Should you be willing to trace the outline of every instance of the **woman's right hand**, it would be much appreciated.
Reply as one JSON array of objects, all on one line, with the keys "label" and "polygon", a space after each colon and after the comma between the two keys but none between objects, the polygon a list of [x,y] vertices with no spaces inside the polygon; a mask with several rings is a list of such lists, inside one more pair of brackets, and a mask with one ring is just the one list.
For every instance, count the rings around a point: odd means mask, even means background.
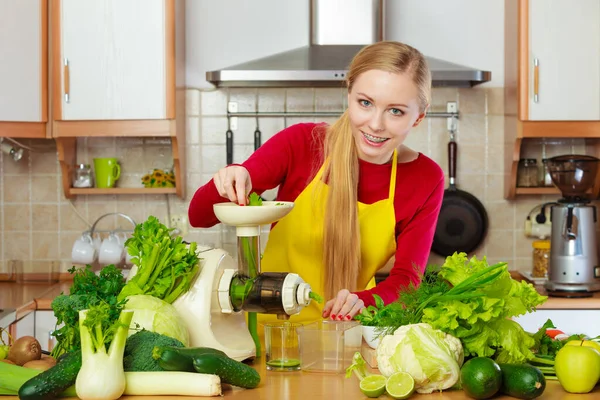
[{"label": "woman's right hand", "polygon": [[239,166],[230,166],[221,169],[212,177],[219,194],[223,197],[227,198],[231,201],[239,204],[240,205],[246,205],[248,195],[252,189],[252,185],[249,173],[246,168]]}]

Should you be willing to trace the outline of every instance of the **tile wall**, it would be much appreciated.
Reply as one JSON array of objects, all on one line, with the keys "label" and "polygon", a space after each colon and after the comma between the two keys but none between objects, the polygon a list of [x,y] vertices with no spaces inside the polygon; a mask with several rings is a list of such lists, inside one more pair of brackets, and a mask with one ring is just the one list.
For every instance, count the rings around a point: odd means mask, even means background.
[{"label": "tile wall", "polygon": [[[61,270],[65,271],[71,266],[70,255],[73,243],[93,222],[106,213],[122,212],[141,222],[151,214],[166,220],[167,212],[184,214],[195,189],[207,181],[226,162],[225,135],[228,125],[226,114],[228,100],[237,102],[239,111],[337,111],[345,106],[346,98],[342,89],[230,89],[207,91],[187,89],[187,195],[184,201],[172,195],[81,196],[71,201],[63,197],[55,145],[52,141],[38,140],[22,141],[33,151],[26,151],[22,161],[15,163],[4,154],[0,154],[0,272],[6,270],[9,260],[24,260],[25,268],[33,271],[44,270],[50,262],[60,261]],[[486,240],[476,254],[487,256],[490,262],[507,261],[511,269],[529,270],[531,263],[531,240],[524,237],[522,228],[526,215],[533,206],[545,200],[540,196],[529,196],[513,201],[503,200],[504,151],[512,151],[512,146],[505,146],[503,130],[503,88],[476,89],[434,89],[431,111],[445,111],[447,101],[457,101],[460,114],[457,137],[459,148],[457,185],[463,190],[470,192],[482,201],[490,217],[490,229]],[[95,156],[117,156],[122,164],[121,186],[136,186],[144,173],[153,168],[168,168],[172,161],[169,144],[160,140],[117,138],[81,139],[78,145],[78,163],[91,163]],[[445,118],[428,118],[407,138],[408,145],[434,159],[447,171],[447,143],[449,138]],[[234,162],[241,162],[253,152],[253,133],[258,124],[264,141],[286,126],[305,120],[304,118],[238,118],[238,127],[234,132]],[[219,225],[209,229],[190,229],[185,239],[222,247],[234,253],[236,240],[233,230]],[[586,148],[582,143],[562,142],[546,146],[546,156],[553,152],[557,154]],[[111,217],[102,219],[96,229],[130,228],[129,223],[122,218]],[[525,149],[529,156],[540,158],[539,144],[533,143]],[[431,256],[430,263],[441,263],[440,257]]]}]

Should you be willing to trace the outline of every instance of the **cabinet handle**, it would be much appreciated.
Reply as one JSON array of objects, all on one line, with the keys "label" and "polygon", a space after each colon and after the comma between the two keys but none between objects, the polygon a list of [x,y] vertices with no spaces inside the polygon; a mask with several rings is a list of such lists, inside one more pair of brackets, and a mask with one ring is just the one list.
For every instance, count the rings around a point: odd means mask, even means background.
[{"label": "cabinet handle", "polygon": [[534,99],[534,103],[538,103],[539,99],[539,59],[535,58],[534,61]]},{"label": "cabinet handle", "polygon": [[69,67],[69,63],[67,58],[65,58],[64,61],[63,75],[64,77],[64,98],[66,103],[69,103],[70,91],[70,80]]}]

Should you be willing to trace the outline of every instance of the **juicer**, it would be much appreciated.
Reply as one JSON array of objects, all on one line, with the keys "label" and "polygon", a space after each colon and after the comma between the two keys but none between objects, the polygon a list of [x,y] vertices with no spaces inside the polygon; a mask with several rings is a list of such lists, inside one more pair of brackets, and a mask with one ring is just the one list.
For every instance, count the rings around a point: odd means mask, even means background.
[{"label": "juicer", "polygon": [[214,205],[215,215],[222,223],[236,227],[238,257],[237,262],[224,249],[206,249],[200,253],[201,269],[190,290],[178,298],[173,304],[188,327],[191,347],[208,347],[221,350],[231,358],[241,361],[260,356],[261,350],[257,332],[256,313],[275,314],[282,319],[287,319],[310,304],[311,287],[296,273],[260,273],[260,239],[261,225],[268,225],[282,218],[292,210],[293,202],[263,201],[261,206],[240,206],[234,203],[222,203]]},{"label": "juicer", "polygon": [[549,295],[565,297],[587,297],[600,290],[600,268],[598,264],[596,233],[596,207],[591,204],[587,194],[596,181],[597,167],[600,160],[594,157],[585,155],[563,155],[544,160],[548,166],[553,184],[561,191],[563,197],[551,209],[552,228],[551,233],[551,249],[548,276],[548,280],[545,285]]}]

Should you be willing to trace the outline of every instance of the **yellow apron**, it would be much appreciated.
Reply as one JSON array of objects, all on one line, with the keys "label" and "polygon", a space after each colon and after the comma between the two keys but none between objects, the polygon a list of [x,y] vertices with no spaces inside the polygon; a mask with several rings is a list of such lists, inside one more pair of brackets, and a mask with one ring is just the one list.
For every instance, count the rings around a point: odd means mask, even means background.
[{"label": "yellow apron", "polygon": [[[324,210],[329,187],[321,180],[324,169],[323,165],[315,177],[296,199],[293,210],[276,224],[271,231],[261,263],[261,272],[290,272],[298,274],[317,294],[324,295],[323,275],[325,268],[323,261]],[[357,283],[359,289],[369,289],[375,286],[374,274],[384,266],[396,251],[394,198],[397,166],[397,152],[394,150],[388,198],[372,204],[358,203],[358,215],[360,227],[362,264]],[[330,299],[325,299],[322,305],[313,301],[298,314],[291,317],[290,321],[303,322],[315,321],[322,318],[322,310],[325,302]],[[262,322],[275,320],[275,315],[258,314],[258,320]]]}]

